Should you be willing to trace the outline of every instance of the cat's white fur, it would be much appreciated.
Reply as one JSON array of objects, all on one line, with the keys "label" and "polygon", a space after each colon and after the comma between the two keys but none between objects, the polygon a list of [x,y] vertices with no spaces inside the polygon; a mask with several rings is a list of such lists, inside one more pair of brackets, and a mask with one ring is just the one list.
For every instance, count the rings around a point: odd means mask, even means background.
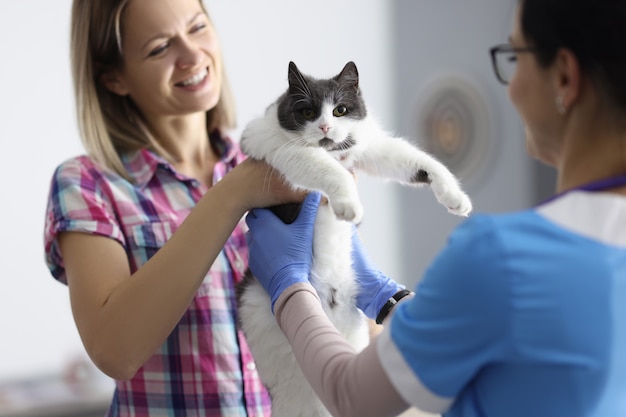
[{"label": "cat's white fur", "polygon": [[[244,153],[253,158],[264,160],[281,172],[288,182],[301,189],[321,191],[328,198],[329,204],[320,206],[316,220],[313,245],[314,253],[311,280],[330,319],[357,351],[368,345],[369,336],[366,318],[354,305],[358,287],[352,269],[351,250],[352,223],[359,223],[364,213],[354,177],[350,171],[361,171],[373,176],[415,186],[424,185],[411,181],[419,170],[427,171],[430,182],[430,186],[438,201],[454,214],[465,216],[471,211],[472,206],[469,198],[461,189],[455,176],[442,164],[404,139],[388,135],[369,115],[361,120],[332,116],[335,104],[328,102],[323,105],[321,114],[301,131],[292,133],[278,125],[277,104],[270,105],[263,116],[249,123],[244,130],[241,143]],[[242,327],[255,360],[259,374],[272,396],[272,417],[326,417],[330,415],[315,394],[298,367],[289,344],[278,327],[270,307],[270,298],[257,280],[247,283],[240,295],[239,315]],[[340,143],[350,136],[357,142],[347,150],[326,151],[318,145],[323,136]]]}]

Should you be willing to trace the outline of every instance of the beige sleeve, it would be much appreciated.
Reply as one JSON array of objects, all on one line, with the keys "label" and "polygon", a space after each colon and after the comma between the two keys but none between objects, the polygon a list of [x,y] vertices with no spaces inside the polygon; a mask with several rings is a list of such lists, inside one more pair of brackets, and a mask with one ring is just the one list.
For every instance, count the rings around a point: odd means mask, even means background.
[{"label": "beige sleeve", "polygon": [[358,354],[335,328],[322,309],[318,296],[310,284],[294,284],[281,294],[275,305],[275,314],[279,325],[292,346],[297,360],[305,375],[322,401],[333,415],[346,417],[353,416],[361,417],[376,416],[396,416],[408,408],[408,405],[394,389],[378,358],[376,343],[372,343]]}]

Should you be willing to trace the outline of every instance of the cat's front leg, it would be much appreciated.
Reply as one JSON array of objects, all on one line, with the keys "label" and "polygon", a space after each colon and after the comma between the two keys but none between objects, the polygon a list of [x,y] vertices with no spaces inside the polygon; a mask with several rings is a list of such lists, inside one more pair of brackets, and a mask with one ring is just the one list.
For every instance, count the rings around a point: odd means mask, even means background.
[{"label": "cat's front leg", "polygon": [[394,180],[409,185],[429,185],[435,195],[437,201],[443,205],[453,214],[463,216],[468,216],[472,209],[471,199],[462,189],[457,179],[448,168],[431,155],[405,140],[397,137],[383,137],[385,138],[369,142],[356,163],[356,167],[371,175],[386,179]]},{"label": "cat's front leg", "polygon": [[323,149],[308,147],[301,148],[295,147],[284,147],[266,161],[277,169],[284,175],[285,179],[297,188],[320,191],[327,196],[332,210],[339,219],[359,224],[363,215],[363,207],[359,197],[357,187],[353,175]]},{"label": "cat's front leg", "polygon": [[[434,169],[427,173],[430,186],[434,193],[437,200],[448,209],[450,213],[461,216],[468,216],[473,208],[470,197],[462,190],[455,177],[450,172],[450,176],[446,174],[447,168],[442,165],[439,169]],[[419,171],[418,176],[422,177],[423,173]],[[435,160],[434,163],[440,163]],[[445,170],[444,172],[441,167]]]}]

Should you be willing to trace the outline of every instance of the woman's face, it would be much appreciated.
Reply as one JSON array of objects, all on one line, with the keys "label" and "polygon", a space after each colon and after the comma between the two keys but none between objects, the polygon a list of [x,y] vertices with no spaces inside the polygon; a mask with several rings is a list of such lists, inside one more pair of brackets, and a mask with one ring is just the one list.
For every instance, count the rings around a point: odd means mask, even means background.
[{"label": "woman's face", "polygon": [[199,0],[130,0],[122,16],[122,35],[123,67],[117,74],[118,84],[111,90],[122,95],[129,95],[149,120],[160,117],[175,116],[207,111],[215,106],[220,98],[222,82],[222,70],[221,53],[218,40],[212,24],[202,8]]},{"label": "woman's face", "polygon": [[[516,55],[517,62],[516,71],[509,84],[509,96],[525,124],[527,149],[530,155],[550,165],[555,165],[558,161],[558,157],[561,146],[561,115],[558,114],[556,106],[556,95],[550,68],[544,68],[540,66],[534,53],[522,52]],[[522,34],[520,23],[520,12],[519,7],[516,20],[510,39],[512,47],[526,47],[530,46]]]}]

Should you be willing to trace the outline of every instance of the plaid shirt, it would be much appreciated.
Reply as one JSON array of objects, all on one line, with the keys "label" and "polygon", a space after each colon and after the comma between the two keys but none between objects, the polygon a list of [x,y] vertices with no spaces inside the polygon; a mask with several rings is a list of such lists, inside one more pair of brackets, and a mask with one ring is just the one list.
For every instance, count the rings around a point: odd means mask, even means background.
[{"label": "plaid shirt", "polygon": [[[130,381],[116,381],[116,389],[107,417],[148,417],[159,416],[212,417],[271,416],[269,396],[258,376],[252,356],[242,333],[237,327],[235,286],[247,267],[247,251],[243,220],[234,231],[210,269],[183,317],[161,347],[143,366]],[[132,273],[140,267],[164,245],[207,190],[198,180],[188,178],[176,172],[171,164],[146,149],[122,156],[122,161],[133,179],[133,183],[100,168],[88,157],[83,156],[68,160],[58,167],[52,178],[45,228],[45,250],[47,263],[53,277],[66,284],[63,262],[56,238],[61,231],[76,231],[104,236],[117,240],[126,249]],[[226,139],[217,138],[216,143],[223,151],[221,161],[216,164],[213,177],[214,183],[245,158],[237,145]]]}]

